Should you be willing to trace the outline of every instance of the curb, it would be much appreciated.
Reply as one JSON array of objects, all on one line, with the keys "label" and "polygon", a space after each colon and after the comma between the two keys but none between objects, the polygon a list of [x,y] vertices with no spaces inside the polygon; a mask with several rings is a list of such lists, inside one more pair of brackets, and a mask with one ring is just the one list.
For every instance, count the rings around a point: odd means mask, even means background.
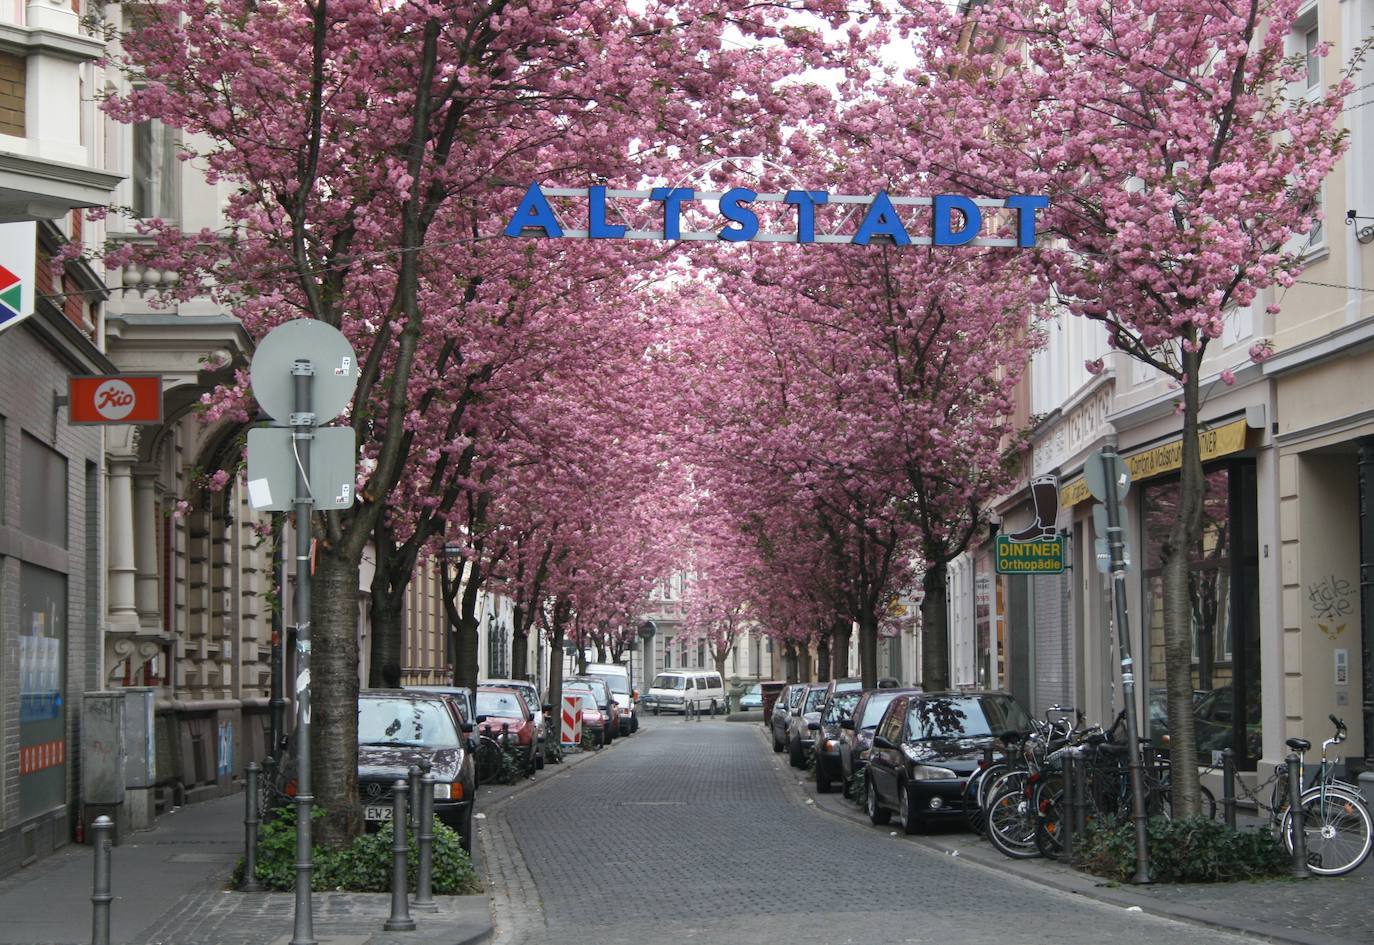
[{"label": "curb", "polygon": [[[1285,927],[1234,915],[1215,913],[1183,904],[1167,902],[1121,889],[1104,887],[1100,880],[1064,867],[1037,868],[1029,865],[1032,861],[1023,861],[997,855],[995,850],[957,846],[941,836],[898,836],[936,853],[958,858],[980,868],[993,870],[1004,875],[1009,873],[1024,881],[1122,908],[1136,908],[1147,914],[1222,930],[1240,932],[1286,945],[1364,945],[1350,939]],[[792,776],[796,770],[789,767],[778,770],[793,800],[826,815],[851,822],[866,828],[870,826],[864,813],[851,805],[839,794],[817,796]]]}]

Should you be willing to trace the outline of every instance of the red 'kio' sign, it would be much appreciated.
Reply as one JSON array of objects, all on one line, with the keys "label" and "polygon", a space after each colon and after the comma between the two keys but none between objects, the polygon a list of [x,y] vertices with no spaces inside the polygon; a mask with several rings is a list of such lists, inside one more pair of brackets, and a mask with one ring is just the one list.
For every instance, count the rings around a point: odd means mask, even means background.
[{"label": "red 'kio' sign", "polygon": [[113,376],[74,376],[69,378],[69,422],[73,424],[98,424],[121,423],[145,424],[162,422],[162,377],[155,375],[118,375]]}]

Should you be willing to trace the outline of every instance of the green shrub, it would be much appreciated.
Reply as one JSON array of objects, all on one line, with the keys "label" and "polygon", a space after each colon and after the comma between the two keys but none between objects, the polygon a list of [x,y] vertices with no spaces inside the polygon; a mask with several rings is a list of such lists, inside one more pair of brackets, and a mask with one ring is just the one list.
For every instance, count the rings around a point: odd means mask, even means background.
[{"label": "green shrub", "polygon": [[865,795],[866,786],[863,772],[854,772],[845,783],[844,798],[857,806],[863,806],[866,800]]},{"label": "green shrub", "polygon": [[[1156,817],[1149,822],[1148,837],[1153,881],[1163,883],[1226,882],[1277,876],[1285,873],[1290,860],[1281,843],[1268,830],[1240,831],[1229,828],[1221,821],[1199,817],[1172,821]],[[1075,867],[1115,880],[1125,881],[1135,874],[1135,836],[1133,823],[1121,824],[1092,824],[1074,840]]]},{"label": "green shrub", "polygon": [[546,764],[558,764],[562,762],[564,757],[564,751],[559,738],[546,738],[544,745],[544,755]]},{"label": "green shrub", "polygon": [[[311,886],[315,891],[388,892],[391,886],[393,827],[387,822],[377,832],[363,834],[342,850],[335,851],[316,847]],[[294,812],[284,811],[260,827],[256,875],[260,884],[267,890],[286,891],[294,889],[296,832]],[[435,894],[459,895],[481,893],[480,881],[468,855],[461,847],[459,834],[435,818],[432,854],[432,889]],[[408,834],[408,883],[413,889],[418,871],[417,839],[412,829]],[[235,886],[242,880],[244,864],[241,859],[234,872]],[[316,808],[313,820],[322,817],[324,812]]]}]

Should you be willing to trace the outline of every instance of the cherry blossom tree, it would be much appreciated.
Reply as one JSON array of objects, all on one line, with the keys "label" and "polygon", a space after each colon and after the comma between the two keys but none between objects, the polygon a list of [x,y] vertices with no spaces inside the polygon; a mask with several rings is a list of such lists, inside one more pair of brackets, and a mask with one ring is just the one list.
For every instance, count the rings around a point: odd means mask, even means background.
[{"label": "cherry blossom tree", "polygon": [[1320,218],[1319,187],[1347,146],[1339,114],[1352,87],[1348,70],[1334,86],[1306,95],[1306,62],[1287,47],[1300,0],[1261,0],[1232,4],[1163,0],[1074,0],[1049,6],[1029,0],[995,0],[956,14],[946,4],[902,2],[901,26],[913,36],[927,78],[920,109],[904,123],[928,145],[913,159],[921,168],[972,188],[1046,194],[1051,201],[1038,258],[1070,311],[1103,324],[1112,347],[1172,378],[1180,390],[1182,449],[1180,512],[1162,549],[1167,678],[1176,813],[1196,813],[1199,799],[1192,706],[1192,632],[1188,585],[1189,556],[1200,540],[1203,482],[1198,439],[1204,359],[1235,310],[1263,303],[1260,292],[1291,285],[1301,267],[1303,238]]}]

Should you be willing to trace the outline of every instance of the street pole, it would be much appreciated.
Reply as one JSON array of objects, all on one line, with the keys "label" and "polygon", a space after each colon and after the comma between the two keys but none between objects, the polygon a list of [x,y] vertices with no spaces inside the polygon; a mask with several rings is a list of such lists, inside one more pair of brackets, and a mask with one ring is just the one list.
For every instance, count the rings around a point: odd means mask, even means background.
[{"label": "street pole", "polygon": [[311,390],[314,368],[310,360],[296,359],[292,367],[295,411],[291,414],[292,443],[297,459],[294,503],[296,560],[297,671],[295,689],[297,712],[295,747],[297,764],[296,827],[297,833],[294,929],[290,945],[314,945],[311,880],[313,870],[310,715],[311,597],[311,520],[313,501],[309,485],[310,449],[315,423],[311,400]]},{"label": "street pole", "polygon": [[277,587],[277,606],[273,609],[271,630],[270,667],[271,691],[269,705],[269,721],[270,729],[268,754],[279,771],[284,727],[284,716],[286,703],[283,690],[283,609],[286,584],[286,551],[283,539],[285,516],[280,513],[274,513],[274,547],[273,564],[274,576]]},{"label": "street pole", "polygon": [[1135,680],[1129,628],[1126,591],[1126,571],[1124,535],[1121,525],[1120,497],[1115,474],[1121,467],[1120,460],[1113,447],[1106,447],[1099,454],[1106,483],[1104,499],[1108,523],[1108,542],[1110,554],[1110,571],[1122,675],[1123,697],[1125,702],[1132,814],[1136,838],[1136,870],[1131,882],[1145,885],[1151,882],[1148,848],[1147,818],[1142,773],[1135,690]]}]

